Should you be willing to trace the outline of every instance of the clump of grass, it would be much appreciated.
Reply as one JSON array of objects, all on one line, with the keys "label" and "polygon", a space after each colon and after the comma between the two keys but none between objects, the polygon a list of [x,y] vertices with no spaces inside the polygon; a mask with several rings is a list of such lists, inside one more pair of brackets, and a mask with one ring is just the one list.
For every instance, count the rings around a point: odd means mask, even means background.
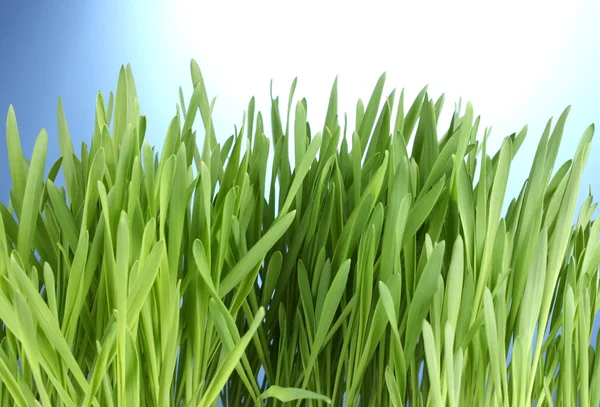
[{"label": "clump of grass", "polygon": [[[527,182],[503,214],[502,210],[510,166],[524,139],[527,128],[506,138],[493,157],[486,150],[487,130],[481,140],[477,138],[479,123],[470,104],[456,109],[447,130],[440,132],[438,122],[444,99],[432,101],[424,88],[410,106],[393,92],[382,100],[385,75],[379,79],[368,103],[357,103],[355,126],[340,123],[336,80],[322,130],[317,132],[306,122],[307,100],[294,104],[294,81],[286,112],[281,113],[278,99],[272,99],[270,137],[252,99],[242,127],[223,143],[217,143],[211,116],[212,108],[199,67],[191,62],[193,92],[187,103],[180,89],[181,100],[159,153],[145,141],[146,120],[140,113],[131,68],[121,68],[115,97],[98,94],[93,137],[75,153],[60,102],[58,108],[60,159],[45,173],[48,138],[42,129],[29,161],[22,154],[14,111],[9,108],[6,131],[12,186],[9,205],[0,204],[0,404],[7,406],[175,406],[256,405],[465,406],[598,405],[600,401],[600,357],[590,343],[592,321],[599,307],[600,222],[591,219],[596,206],[590,195],[575,218],[580,179],[590,149],[593,127],[586,129],[573,160],[554,170],[568,110],[543,132]],[[192,127],[199,112],[203,126],[199,136]],[[54,183],[61,170],[65,186]]]}]

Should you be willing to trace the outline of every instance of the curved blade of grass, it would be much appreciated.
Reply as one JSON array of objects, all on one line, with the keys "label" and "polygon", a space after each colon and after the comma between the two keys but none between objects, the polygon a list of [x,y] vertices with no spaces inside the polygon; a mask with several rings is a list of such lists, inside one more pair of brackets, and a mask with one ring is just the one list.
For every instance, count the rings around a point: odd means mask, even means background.
[{"label": "curved blade of grass", "polygon": [[297,388],[281,387],[276,385],[272,385],[264,392],[260,396],[261,400],[273,398],[285,403],[300,400],[317,400],[322,401],[328,404],[331,404],[331,400],[326,396],[307,390]]},{"label": "curved blade of grass", "polygon": [[224,360],[216,371],[212,380],[208,386],[205,393],[199,403],[200,406],[208,406],[217,400],[220,392],[238,363],[241,357],[252,338],[252,337],[262,322],[265,314],[264,308],[260,307],[253,322],[246,333],[242,337],[239,343],[235,346]]},{"label": "curved blade of grass", "polygon": [[[22,201],[24,197],[26,182],[25,161],[22,150],[19,135],[15,112],[13,106],[10,104],[6,121],[6,141],[10,171],[12,179],[12,188],[15,192],[16,196]],[[16,206],[15,211],[20,218],[21,208]]]},{"label": "curved blade of grass", "polygon": [[251,271],[253,267],[261,261],[267,253],[283,235],[291,224],[295,216],[295,210],[279,219],[267,232],[248,252],[221,281],[219,288],[219,293],[222,298],[228,293],[245,277],[247,273]]},{"label": "curved blade of grass", "polygon": [[17,249],[23,258],[26,269],[28,269],[30,264],[30,257],[34,255],[32,252],[35,232],[41,201],[43,186],[43,179],[48,143],[48,139],[46,131],[42,130],[39,135],[35,144],[31,162],[28,173],[23,199],[23,203],[20,220],[17,245]]},{"label": "curved blade of grass", "polygon": [[437,284],[441,269],[445,246],[445,242],[441,242],[434,248],[418,282],[408,313],[408,318],[406,327],[405,350],[406,359],[410,361],[413,357],[413,353],[419,336],[421,332],[422,322],[428,312],[430,304],[437,289]]}]

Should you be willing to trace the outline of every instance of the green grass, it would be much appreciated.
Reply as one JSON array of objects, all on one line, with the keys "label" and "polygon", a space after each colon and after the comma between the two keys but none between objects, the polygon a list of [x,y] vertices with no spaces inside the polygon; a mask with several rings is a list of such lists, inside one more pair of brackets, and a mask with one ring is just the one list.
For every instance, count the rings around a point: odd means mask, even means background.
[{"label": "green grass", "polygon": [[[457,107],[446,130],[437,125],[445,99],[431,100],[425,88],[411,104],[394,93],[383,97],[385,75],[379,79],[369,101],[357,103],[356,122],[349,124],[338,111],[337,80],[332,89],[324,125],[317,129],[306,122],[307,100],[294,103],[294,81],[286,111],[280,111],[279,99],[272,100],[270,126],[250,101],[242,128],[220,145],[210,116],[213,106],[198,65],[191,63],[193,92],[188,100],[180,89],[180,103],[159,152],[145,141],[146,119],[141,114],[130,67],[121,69],[115,96],[98,94],[92,142],[74,150],[61,104],[58,108],[60,159],[45,173],[49,139],[42,129],[29,161],[22,153],[14,110],[9,108],[6,127],[8,158],[13,182],[8,207],[0,203],[0,402],[1,406],[153,406],[280,405],[417,406],[597,406],[600,402],[600,357],[590,343],[593,318],[599,307],[600,222],[591,219],[596,206],[590,195],[576,215],[579,186],[594,130],[590,125],[581,139],[574,158],[559,167],[556,162],[568,109],[542,134],[526,184],[511,202],[505,194],[511,166],[527,130],[506,137],[497,153],[490,157],[471,105]],[[54,182],[61,171],[65,186]]]}]

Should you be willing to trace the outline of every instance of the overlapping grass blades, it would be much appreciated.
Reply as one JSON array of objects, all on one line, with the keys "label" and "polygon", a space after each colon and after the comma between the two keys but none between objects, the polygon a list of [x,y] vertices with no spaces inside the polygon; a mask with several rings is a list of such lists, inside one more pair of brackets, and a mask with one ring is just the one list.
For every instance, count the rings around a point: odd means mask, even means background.
[{"label": "overlapping grass blades", "polygon": [[[295,81],[286,112],[281,112],[278,99],[272,100],[270,134],[251,99],[242,128],[220,145],[211,118],[212,108],[199,67],[192,61],[193,94],[186,104],[184,92],[159,153],[145,141],[146,120],[140,113],[131,68],[121,68],[115,97],[97,96],[93,140],[74,151],[61,103],[58,108],[60,159],[45,173],[48,139],[42,130],[29,161],[22,153],[14,110],[9,108],[6,129],[12,185],[8,207],[0,203],[0,404],[6,406],[141,406],[282,405],[441,406],[599,405],[600,399],[600,358],[590,341],[593,318],[600,306],[598,279],[600,222],[591,219],[596,206],[590,195],[575,218],[577,195],[594,128],[586,129],[573,160],[554,170],[568,109],[553,127],[549,121],[540,141],[528,180],[506,211],[502,211],[510,165],[525,138],[526,128],[506,138],[493,157],[486,150],[487,130],[482,140],[477,138],[479,122],[470,104],[457,108],[446,131],[437,126],[444,100],[431,101],[425,88],[410,106],[393,92],[382,100],[385,75],[380,78],[368,103],[357,103],[355,131],[339,120],[336,80],[322,130],[316,131],[308,125],[306,99],[293,104]],[[198,135],[193,126],[199,111],[203,126]],[[58,172],[63,174],[64,186],[54,184]]]}]

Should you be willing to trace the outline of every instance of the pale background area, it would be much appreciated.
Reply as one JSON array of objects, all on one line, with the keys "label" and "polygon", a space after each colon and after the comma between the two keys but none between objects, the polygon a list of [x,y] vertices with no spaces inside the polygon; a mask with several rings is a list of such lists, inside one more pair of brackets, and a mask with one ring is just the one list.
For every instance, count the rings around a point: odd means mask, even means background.
[{"label": "pale background area", "polygon": [[[148,141],[160,147],[178,98],[178,85],[183,85],[186,97],[190,96],[189,60],[194,57],[201,66],[211,98],[216,94],[215,125],[220,142],[232,134],[234,123],[239,126],[250,96],[257,96],[257,105],[268,118],[269,104],[269,81],[274,78],[274,94],[281,96],[284,109],[292,78],[299,76],[296,96],[308,98],[308,116],[315,129],[322,126],[329,92],[335,76],[339,75],[340,112],[348,112],[350,124],[358,97],[367,100],[380,73],[387,71],[386,95],[394,88],[405,88],[408,102],[427,83],[434,98],[446,92],[446,103],[441,124],[445,126],[459,96],[472,102],[484,125],[494,124],[489,149],[497,150],[503,137],[529,124],[529,135],[514,163],[507,195],[515,196],[526,178],[537,142],[548,118],[557,117],[567,105],[573,105],[557,164],[572,157],[581,134],[590,123],[600,124],[600,6],[599,0],[470,2],[427,2],[257,1],[252,2],[146,1],[124,1],[80,2],[68,0],[58,6],[28,1],[3,3],[0,12],[0,111],[4,115],[11,102],[15,107],[25,154],[30,155],[37,132],[43,127],[47,128],[51,140],[56,140],[56,101],[61,95],[75,147],[92,136],[95,92],[114,90],[120,64],[131,62],[143,113],[148,116]],[[595,139],[583,181],[580,203],[587,193],[587,185],[599,191],[600,143]],[[10,183],[6,151],[4,126],[0,126],[0,200],[7,202]],[[49,157],[53,162],[58,156],[58,142],[50,143]],[[595,333],[600,322],[596,317]]]}]

